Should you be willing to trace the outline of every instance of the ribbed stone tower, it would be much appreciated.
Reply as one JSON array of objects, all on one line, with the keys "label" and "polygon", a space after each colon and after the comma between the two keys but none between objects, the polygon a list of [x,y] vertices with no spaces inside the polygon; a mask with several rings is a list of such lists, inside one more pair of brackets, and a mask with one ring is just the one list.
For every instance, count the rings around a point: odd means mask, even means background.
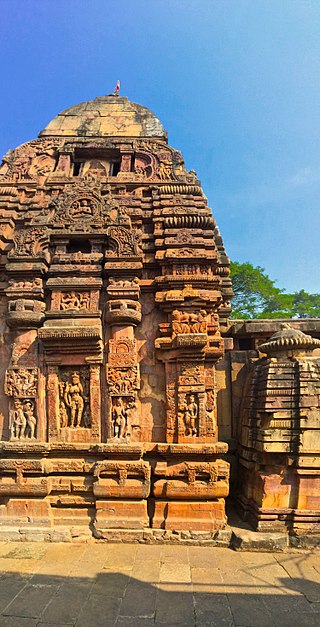
[{"label": "ribbed stone tower", "polygon": [[6,154],[0,172],[2,309],[0,451],[0,527],[40,526],[48,533],[63,532],[68,540],[74,527],[91,528],[96,536],[107,537],[110,529],[130,529],[141,534],[146,528],[213,531],[226,525],[225,498],[228,493],[229,465],[222,459],[228,445],[218,441],[216,384],[216,363],[225,352],[221,331],[225,328],[230,309],[231,288],[228,263],[219,233],[195,173],[186,171],[182,155],[167,144],[167,136],[159,120],[147,109],[115,94],[74,106],[55,117],[37,138]]},{"label": "ribbed stone tower", "polygon": [[314,350],[320,347],[320,341],[284,323],[283,328],[258,348],[267,356],[253,362],[243,403],[239,434],[240,445],[239,491],[239,503],[244,513],[257,529],[284,530],[296,533],[320,533],[320,357],[313,354]]}]

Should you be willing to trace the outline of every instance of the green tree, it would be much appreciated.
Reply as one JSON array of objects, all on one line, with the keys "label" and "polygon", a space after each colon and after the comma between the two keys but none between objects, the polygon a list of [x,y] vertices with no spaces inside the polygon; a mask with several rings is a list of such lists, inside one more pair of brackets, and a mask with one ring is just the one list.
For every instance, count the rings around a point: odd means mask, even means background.
[{"label": "green tree", "polygon": [[244,263],[235,262],[231,262],[231,277],[233,285],[234,295],[232,300],[233,318],[299,318],[320,317],[320,294],[309,294],[303,290],[293,293],[287,293],[282,289],[276,287],[275,282],[266,274],[265,269],[259,266],[255,267],[248,262]]}]

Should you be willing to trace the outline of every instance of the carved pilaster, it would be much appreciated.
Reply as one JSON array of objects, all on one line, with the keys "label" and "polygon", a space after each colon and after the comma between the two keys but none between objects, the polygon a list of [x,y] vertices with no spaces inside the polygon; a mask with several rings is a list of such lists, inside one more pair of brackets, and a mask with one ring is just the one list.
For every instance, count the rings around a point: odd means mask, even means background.
[{"label": "carved pilaster", "polygon": [[108,413],[109,417],[107,433],[109,438],[117,442],[133,440],[139,440],[140,431],[139,427],[138,400],[137,393],[140,387],[140,372],[137,353],[137,346],[134,337],[134,328],[141,320],[141,307],[139,301],[140,293],[139,282],[138,278],[117,280],[110,278],[107,290],[108,298],[106,305],[106,321],[110,326],[110,338],[108,342],[108,360],[106,368],[106,373],[108,397]]}]

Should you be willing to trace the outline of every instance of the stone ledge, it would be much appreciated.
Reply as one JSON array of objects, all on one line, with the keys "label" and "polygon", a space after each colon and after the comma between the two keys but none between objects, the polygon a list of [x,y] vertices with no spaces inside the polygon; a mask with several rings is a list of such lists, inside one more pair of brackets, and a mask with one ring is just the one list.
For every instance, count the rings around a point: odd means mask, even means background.
[{"label": "stone ledge", "polygon": [[297,549],[311,549],[320,547],[320,534],[309,534],[298,536],[285,533],[266,532],[256,531],[251,531],[244,529],[237,529],[233,528],[230,547],[237,551],[245,551],[276,552],[280,552]]},{"label": "stone ledge", "polygon": [[213,532],[189,531],[169,531],[161,529],[153,529],[147,528],[138,530],[134,529],[98,529],[92,525],[91,527],[69,527],[63,526],[54,528],[48,527],[36,527],[29,525],[28,527],[4,526],[0,527],[0,542],[34,542],[57,543],[121,543],[126,544],[133,543],[155,545],[161,544],[194,546],[229,547],[236,551],[259,552],[294,552],[320,548],[320,534],[311,534],[300,536],[292,536],[288,534],[258,532],[235,528],[228,526],[224,529]]}]

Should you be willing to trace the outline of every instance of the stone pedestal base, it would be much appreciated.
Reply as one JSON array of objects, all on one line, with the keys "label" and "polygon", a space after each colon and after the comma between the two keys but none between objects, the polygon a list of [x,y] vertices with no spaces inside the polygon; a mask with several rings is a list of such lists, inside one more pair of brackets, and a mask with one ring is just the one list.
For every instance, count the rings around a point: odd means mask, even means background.
[{"label": "stone pedestal base", "polygon": [[218,499],[215,501],[155,501],[154,506],[154,512],[152,524],[153,528],[157,528],[169,530],[175,530],[206,531],[211,532],[225,527],[227,523],[227,519],[225,513],[225,503],[224,499]]},{"label": "stone pedestal base", "polygon": [[285,508],[273,508],[258,507],[256,503],[251,499],[247,499],[243,496],[238,498],[238,507],[240,514],[244,520],[248,521],[253,530],[265,532],[277,532],[290,533],[295,535],[314,534],[320,534],[320,515],[319,511],[313,510],[304,510]]},{"label": "stone pedestal base", "polygon": [[138,501],[120,500],[110,500],[106,501],[96,501],[96,514],[95,527],[99,529],[142,529],[149,526],[149,519],[147,511],[147,501],[145,500]]},{"label": "stone pedestal base", "polygon": [[238,496],[237,502],[239,511],[242,517],[247,520],[254,530],[260,531],[299,534],[320,533],[320,486],[319,469],[299,469],[286,467],[283,461],[283,469],[275,466],[263,470],[259,467],[245,468],[240,459],[239,475],[243,493]]},{"label": "stone pedestal base", "polygon": [[49,502],[44,500],[28,498],[9,498],[6,503],[0,505],[0,526],[17,525],[22,526],[27,525],[46,526],[52,526],[52,517],[51,506]]}]

